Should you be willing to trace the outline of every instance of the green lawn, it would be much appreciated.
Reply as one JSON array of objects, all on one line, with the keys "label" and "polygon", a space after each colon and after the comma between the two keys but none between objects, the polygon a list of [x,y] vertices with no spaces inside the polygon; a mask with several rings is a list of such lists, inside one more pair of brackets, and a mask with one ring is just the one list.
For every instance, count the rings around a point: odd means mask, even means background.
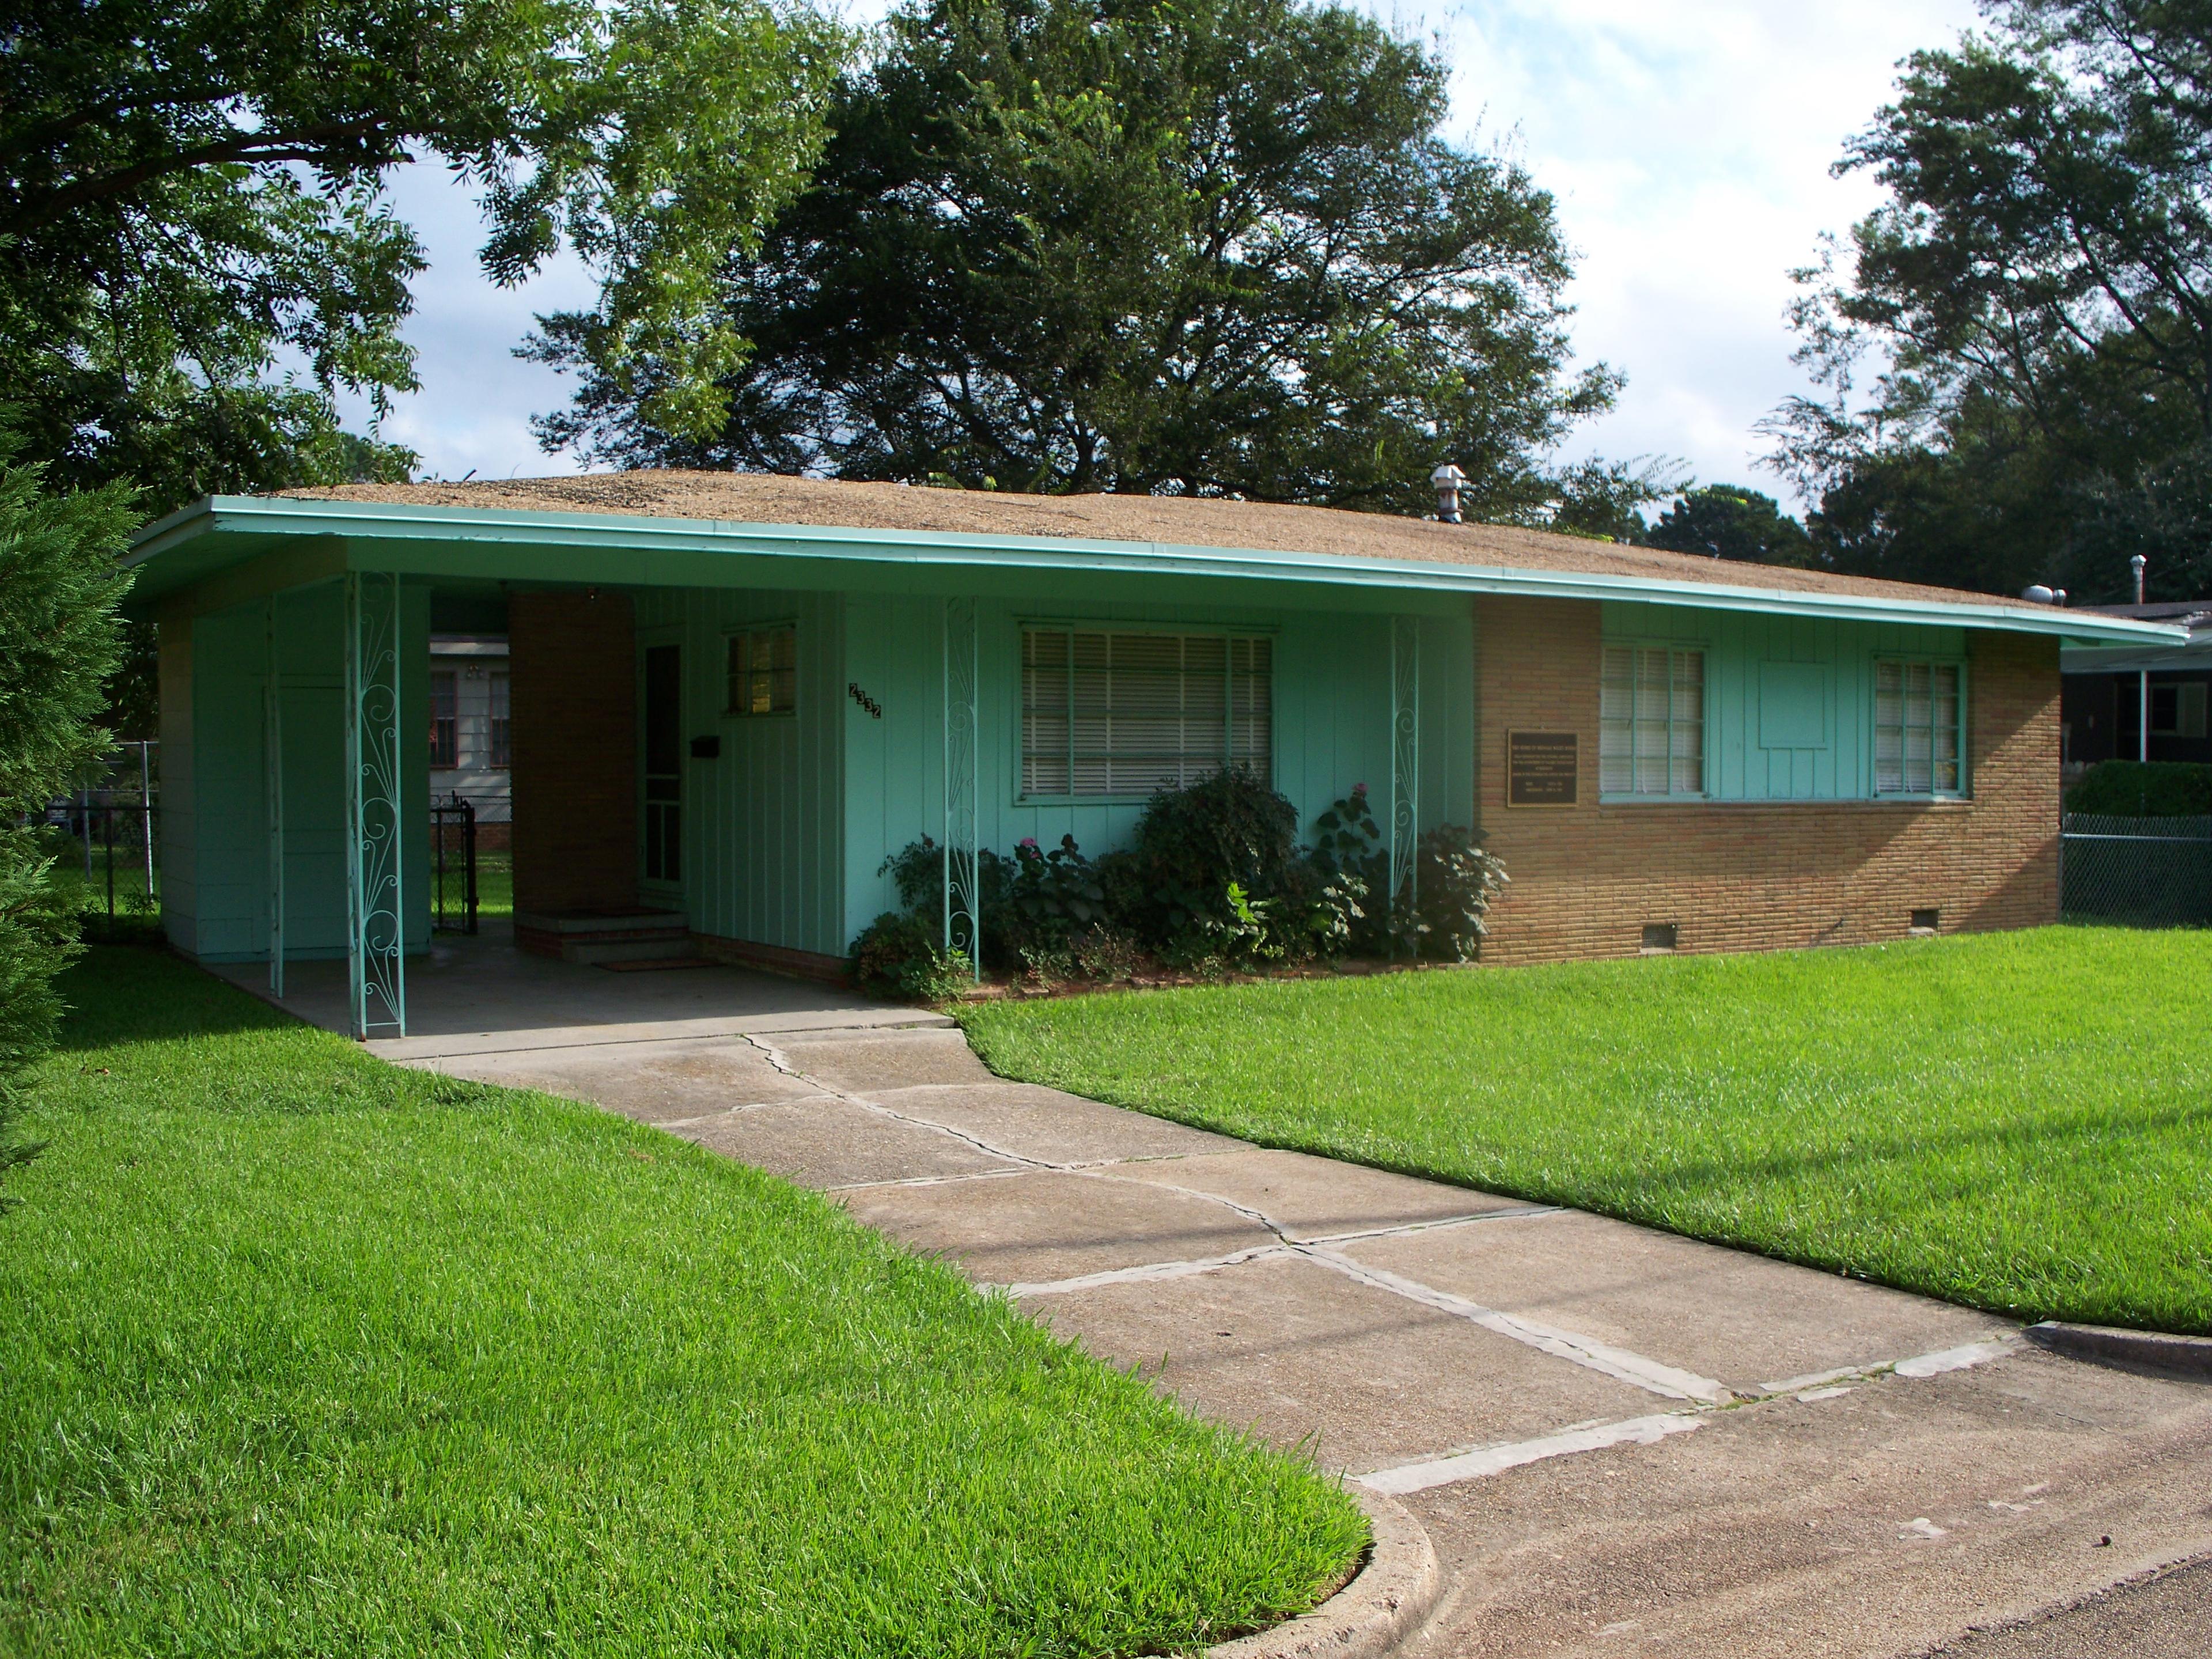
[{"label": "green lawn", "polygon": [[962,1017],[993,1068],[1253,1139],[1616,1215],[2032,1319],[2052,1316],[2193,1332],[2212,1328],[2212,933],[2057,927],[1858,949],[1411,974],[979,1005]]},{"label": "green lawn", "polygon": [[1188,1418],[1144,1384],[1056,1342],[1009,1307],[852,1223],[828,1200],[589,1107],[392,1069],[150,950],[108,949],[70,975],[68,1047],[47,1064],[33,1126],[52,1146],[15,1184],[24,1203],[0,1224],[0,1652],[16,1654],[1055,1655],[1146,1653],[1182,1647],[1307,1606],[1349,1566],[1365,1535],[1357,1509],[1307,1465]]}]

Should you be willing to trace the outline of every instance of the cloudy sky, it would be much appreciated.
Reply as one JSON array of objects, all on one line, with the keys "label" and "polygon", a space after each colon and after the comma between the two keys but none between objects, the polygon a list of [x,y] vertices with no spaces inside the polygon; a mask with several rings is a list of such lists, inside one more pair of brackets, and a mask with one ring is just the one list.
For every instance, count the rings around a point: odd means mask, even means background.
[{"label": "cloudy sky", "polygon": [[[1367,3],[1380,16],[1439,43],[1454,70],[1453,136],[1489,148],[1510,144],[1557,198],[1563,228],[1580,254],[1573,335],[1579,354],[1625,371],[1629,384],[1614,413],[1582,430],[1568,453],[1674,457],[1704,482],[1741,481],[1780,490],[1755,465],[1763,447],[1753,424],[1800,383],[1789,361],[1787,270],[1808,260],[1822,230],[1843,230],[1875,199],[1867,181],[1828,177],[1844,141],[1887,98],[1896,62],[1916,47],[1946,44],[1974,19],[1972,0],[1478,0],[1426,4]],[[503,293],[483,281],[473,261],[480,235],[471,204],[434,166],[402,169],[393,193],[433,259],[407,332],[419,350],[422,392],[402,401],[384,431],[422,453],[424,471],[449,477],[573,471],[574,460],[538,450],[527,418],[566,399],[562,379],[510,355],[536,313],[589,303],[592,285],[573,261],[561,260],[523,289]],[[858,0],[853,15],[880,14],[881,3]]]}]

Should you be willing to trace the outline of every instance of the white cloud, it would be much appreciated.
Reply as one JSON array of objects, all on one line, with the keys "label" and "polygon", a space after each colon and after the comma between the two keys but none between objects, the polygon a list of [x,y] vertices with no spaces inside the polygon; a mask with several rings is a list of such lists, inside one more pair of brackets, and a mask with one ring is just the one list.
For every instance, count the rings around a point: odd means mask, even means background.
[{"label": "white cloud", "polygon": [[[1511,142],[1538,181],[1556,194],[1563,228],[1580,255],[1573,337],[1583,361],[1604,360],[1628,375],[1620,407],[1577,435],[1570,453],[1678,456],[1703,480],[1761,483],[1755,422],[1802,382],[1789,362],[1787,270],[1808,260],[1822,230],[1843,230],[1877,199],[1868,180],[1828,176],[1844,142],[1890,94],[1896,62],[1914,48],[1947,44],[1975,17],[1972,0],[1468,0],[1426,5],[1369,3],[1377,16],[1440,41],[1452,66],[1454,136],[1487,145]],[[423,392],[401,400],[385,431],[422,452],[425,467],[448,477],[573,471],[574,461],[539,451],[527,418],[565,402],[568,381],[511,355],[537,313],[590,303],[593,288],[578,261],[565,257],[521,290],[501,292],[483,278],[474,255],[482,234],[471,200],[434,163],[400,170],[396,204],[422,236],[433,259],[406,333],[419,349]],[[856,19],[880,14],[881,0],[854,0]]]}]

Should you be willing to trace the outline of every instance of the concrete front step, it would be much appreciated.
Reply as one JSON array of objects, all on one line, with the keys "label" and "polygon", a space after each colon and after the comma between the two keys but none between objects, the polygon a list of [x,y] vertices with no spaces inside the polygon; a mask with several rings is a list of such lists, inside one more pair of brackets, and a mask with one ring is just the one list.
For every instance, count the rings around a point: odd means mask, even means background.
[{"label": "concrete front step", "polygon": [[602,964],[623,961],[662,960],[693,954],[687,922],[681,913],[657,910],[517,915],[514,922],[515,945],[523,951],[576,963]]}]

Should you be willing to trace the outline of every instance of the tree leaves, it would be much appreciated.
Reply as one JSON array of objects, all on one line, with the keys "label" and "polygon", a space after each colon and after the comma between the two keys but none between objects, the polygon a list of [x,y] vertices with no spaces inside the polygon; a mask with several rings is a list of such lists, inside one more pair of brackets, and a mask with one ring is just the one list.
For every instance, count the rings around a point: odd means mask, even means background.
[{"label": "tree leaves", "polygon": [[175,0],[56,6],[10,0],[0,22],[0,337],[21,376],[31,450],[76,482],[136,473],[157,511],[207,492],[404,473],[413,457],[388,447],[337,442],[337,392],[365,394],[379,412],[416,382],[401,329],[424,263],[420,244],[380,199],[390,169],[434,155],[479,190],[489,222],[483,265],[498,282],[521,282],[566,239],[599,270],[611,365],[649,351],[671,379],[664,410],[696,425],[719,412],[714,382],[742,361],[743,345],[713,314],[713,273],[796,189],[819,141],[823,100],[844,48],[843,33],[806,10],[756,0]]},{"label": "tree leaves", "polygon": [[[1445,72],[1438,59],[1353,13],[1282,0],[936,0],[894,15],[873,64],[839,83],[815,178],[755,246],[733,246],[720,276],[720,328],[754,343],[717,428],[697,429],[670,402],[690,373],[683,349],[637,349],[605,313],[545,318],[533,355],[581,376],[574,406],[539,422],[544,441],[619,464],[696,465],[1032,490],[1146,490],[1427,511],[1431,468],[1449,458],[1470,473],[1469,510],[1493,520],[1546,520],[1573,495],[1542,461],[1572,424],[1609,406],[1619,380],[1603,366],[1569,373],[1563,291],[1571,269],[1549,198],[1516,164],[1444,143]],[[1650,497],[1632,469],[1600,469],[1574,481],[1632,500]]]}]

